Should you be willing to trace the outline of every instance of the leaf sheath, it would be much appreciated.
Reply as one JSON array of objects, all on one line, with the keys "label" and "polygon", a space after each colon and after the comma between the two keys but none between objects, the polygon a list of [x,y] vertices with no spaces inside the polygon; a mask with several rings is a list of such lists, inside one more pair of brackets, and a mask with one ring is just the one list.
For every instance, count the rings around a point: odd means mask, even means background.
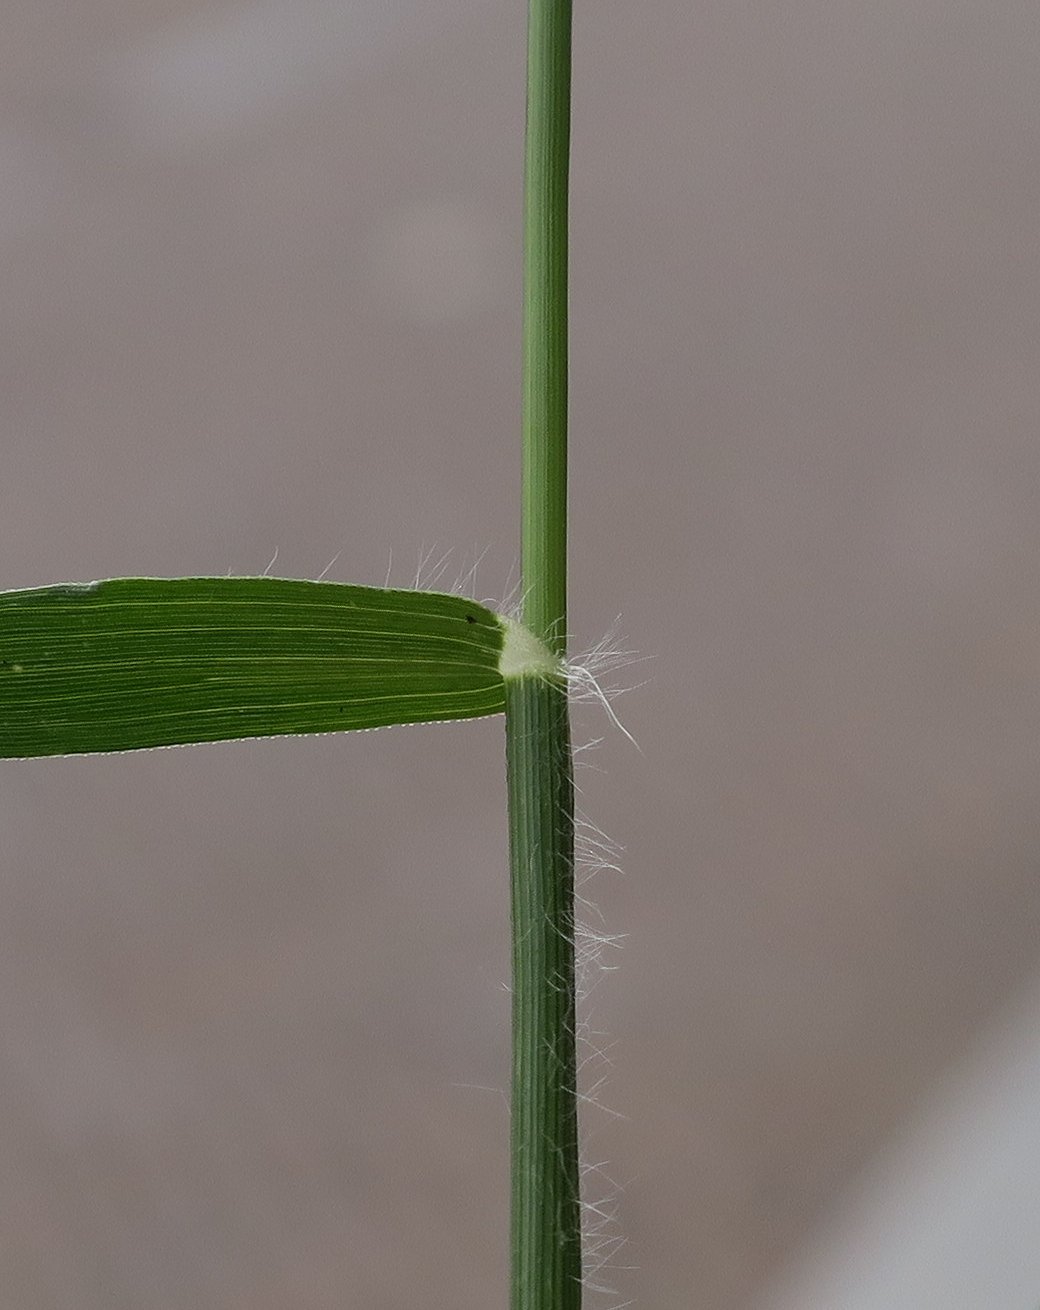
[{"label": "leaf sheath", "polygon": [[513,1079],[511,1133],[512,1181],[512,1310],[578,1310],[581,1302],[580,1208],[575,1081],[575,989],[573,935],[573,796],[565,687],[547,679],[525,677],[506,680],[506,734],[511,866]]}]

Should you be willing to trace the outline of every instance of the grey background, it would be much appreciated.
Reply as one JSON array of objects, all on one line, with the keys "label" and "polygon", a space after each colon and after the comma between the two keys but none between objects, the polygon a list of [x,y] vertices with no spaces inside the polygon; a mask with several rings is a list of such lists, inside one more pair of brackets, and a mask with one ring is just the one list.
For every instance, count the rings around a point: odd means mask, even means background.
[{"label": "grey background", "polygon": [[[604,872],[592,888],[610,930],[629,934],[593,1006],[614,1066],[588,1150],[621,1191],[616,1293],[589,1303],[744,1308],[1004,1000],[1039,965],[1040,491],[1037,246],[1039,21],[1032,3],[615,3],[577,4],[573,208],[573,634],[580,650],[614,622],[643,655],[618,706],[642,756],[592,707],[579,711],[580,739],[606,737],[581,774],[584,810],[626,848],[624,878]],[[451,550],[445,584],[481,560],[476,594],[501,597],[515,578],[523,8],[519,0],[8,1],[0,21],[0,587],[121,575],[254,572],[315,576],[411,584],[421,556]],[[491,721],[337,738],[232,744],[105,759],[4,763],[0,780],[0,1304],[25,1310],[504,1305],[508,955],[501,726]]]}]

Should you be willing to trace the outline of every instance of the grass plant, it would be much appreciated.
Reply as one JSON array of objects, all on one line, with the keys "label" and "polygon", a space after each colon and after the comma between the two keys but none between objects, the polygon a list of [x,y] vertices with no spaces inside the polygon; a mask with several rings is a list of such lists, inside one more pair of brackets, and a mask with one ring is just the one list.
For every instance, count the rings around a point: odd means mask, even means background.
[{"label": "grass plant", "polygon": [[522,560],[522,618],[509,618],[458,595],[262,577],[153,579],[131,578],[0,593],[0,758],[116,751],[279,734],[316,733],[505,713],[512,931],[511,1310],[579,1310],[582,1297],[575,1042],[574,811],[566,669],[567,593],[567,242],[572,0],[529,0],[524,229]]}]

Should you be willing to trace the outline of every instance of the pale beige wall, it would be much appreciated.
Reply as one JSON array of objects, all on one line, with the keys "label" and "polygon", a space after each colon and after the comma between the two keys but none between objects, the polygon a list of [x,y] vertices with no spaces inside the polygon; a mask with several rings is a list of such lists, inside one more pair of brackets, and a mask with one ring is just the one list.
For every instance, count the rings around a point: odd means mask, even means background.
[{"label": "pale beige wall", "polygon": [[[577,2],[574,201],[573,620],[577,645],[595,641],[618,614],[650,680],[620,704],[641,756],[593,710],[580,711],[580,735],[607,737],[582,779],[584,809],[626,848],[624,881],[606,873],[594,889],[609,928],[630,936],[594,1007],[617,1067],[603,1098],[630,1118],[602,1126],[589,1150],[624,1184],[619,1292],[647,1307],[740,1308],[1006,994],[1039,963],[1040,485],[1037,246],[1039,26],[1033,4],[884,0],[879,5]],[[0,587],[138,573],[261,572],[278,548],[277,572],[370,582],[411,582],[422,550],[454,548],[448,581],[485,550],[477,594],[502,594],[514,567],[523,3],[494,0],[241,0],[6,0],[0,27]],[[507,953],[501,728],[491,723],[0,767],[0,1304],[19,1310],[313,1310],[503,1305]]]}]

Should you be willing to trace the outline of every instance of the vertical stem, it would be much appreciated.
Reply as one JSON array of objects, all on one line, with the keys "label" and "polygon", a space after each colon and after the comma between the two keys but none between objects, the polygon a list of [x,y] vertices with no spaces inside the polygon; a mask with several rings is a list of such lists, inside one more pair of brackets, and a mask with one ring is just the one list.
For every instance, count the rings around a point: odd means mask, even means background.
[{"label": "vertical stem", "polygon": [[571,788],[566,692],[548,680],[527,676],[506,681],[506,735],[512,871],[513,992],[512,997],[513,1053],[511,1125],[511,1310],[581,1310],[581,1254],[575,1082],[575,1024]]},{"label": "vertical stem", "polygon": [[[506,735],[510,825],[513,953],[513,1060],[511,1134],[511,1310],[581,1310],[580,1198],[577,1141],[573,887],[573,793],[567,696],[563,682],[527,674],[506,680]],[[567,261],[571,35],[571,0],[529,0],[528,69],[524,228],[522,580],[525,625],[562,658],[567,650]]]},{"label": "vertical stem", "polygon": [[567,584],[567,487],[568,203],[571,55],[571,0],[529,0],[528,63],[524,220],[523,419],[522,564],[525,624],[562,656],[566,640]]}]

